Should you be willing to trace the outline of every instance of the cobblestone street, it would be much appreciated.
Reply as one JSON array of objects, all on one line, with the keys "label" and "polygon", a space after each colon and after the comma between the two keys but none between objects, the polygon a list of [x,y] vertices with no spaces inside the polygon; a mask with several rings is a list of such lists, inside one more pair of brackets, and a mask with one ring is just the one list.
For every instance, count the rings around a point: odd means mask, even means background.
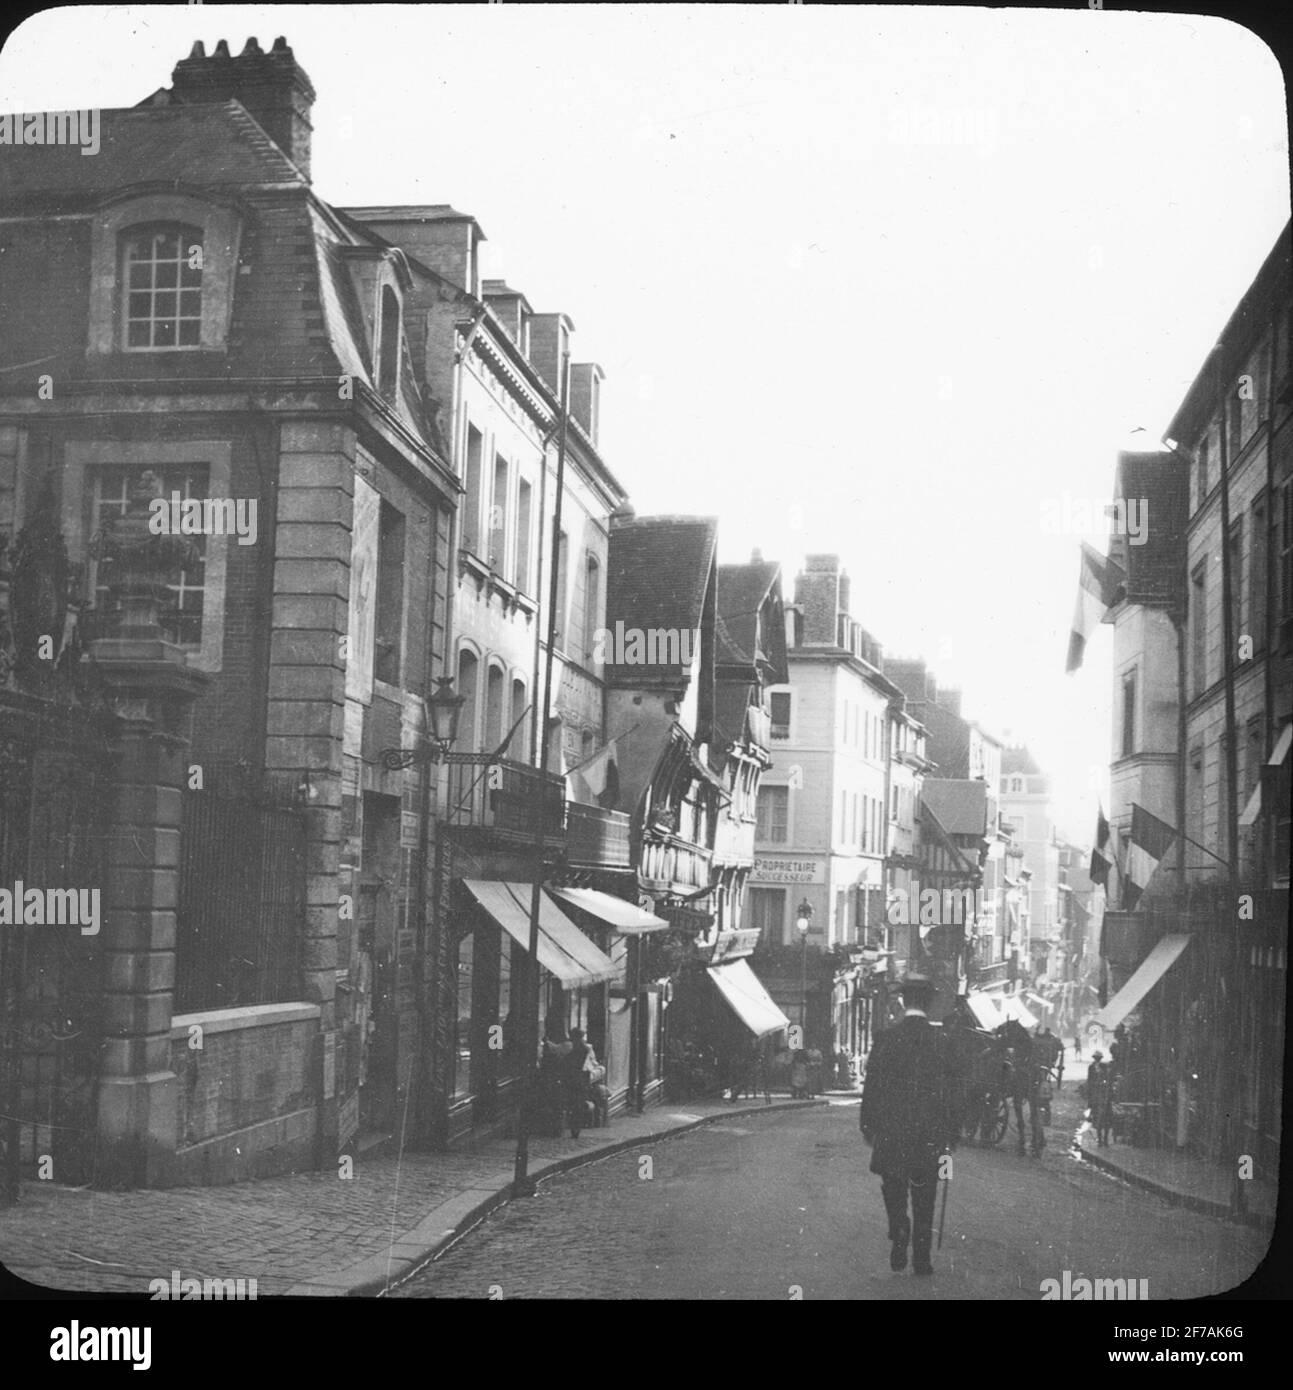
[{"label": "cobblestone street", "polygon": [[789,1299],[798,1286],[804,1299],[1038,1299],[1041,1280],[1070,1271],[1076,1276],[1147,1279],[1152,1300],[1218,1293],[1243,1281],[1262,1258],[1266,1240],[1257,1232],[1170,1207],[1156,1197],[1136,1191],[1070,1157],[1063,1128],[1051,1128],[1046,1152],[1038,1162],[1015,1154],[1013,1131],[998,1148],[961,1147],[956,1154],[943,1251],[935,1254],[936,1276],[927,1281],[890,1273],[878,1179],[867,1172],[868,1150],[858,1134],[856,1105],[842,1100],[826,1107],[717,1123],[637,1151],[628,1151],[541,1184],[537,1197],[503,1206],[431,1266],[391,1293],[397,1297]]}]

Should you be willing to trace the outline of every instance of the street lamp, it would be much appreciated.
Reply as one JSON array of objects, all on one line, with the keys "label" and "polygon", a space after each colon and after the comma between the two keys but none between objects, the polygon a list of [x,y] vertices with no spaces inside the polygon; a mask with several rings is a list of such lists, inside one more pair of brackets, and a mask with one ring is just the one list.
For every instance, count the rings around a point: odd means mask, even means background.
[{"label": "street lamp", "polygon": [[426,741],[421,748],[409,749],[394,747],[383,749],[380,755],[383,765],[389,772],[406,768],[416,763],[465,763],[476,764],[491,760],[492,754],[471,753],[454,755],[450,751],[452,744],[456,741],[459,717],[466,698],[453,692],[451,677],[436,678],[436,691],[426,700],[430,727]]},{"label": "street lamp", "polygon": [[814,909],[805,898],[799,905],[796,911],[796,926],[801,938],[801,1019],[805,1044],[807,1040],[806,944]]}]

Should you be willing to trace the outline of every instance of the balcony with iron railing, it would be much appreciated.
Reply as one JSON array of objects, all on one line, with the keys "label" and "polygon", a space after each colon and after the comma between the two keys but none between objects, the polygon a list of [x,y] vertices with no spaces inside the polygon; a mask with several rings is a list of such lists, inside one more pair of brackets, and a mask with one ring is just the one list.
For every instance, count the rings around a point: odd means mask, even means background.
[{"label": "balcony with iron railing", "polygon": [[450,765],[448,769],[448,801],[443,823],[455,830],[467,833],[489,832],[510,840],[534,840],[542,817],[545,842],[563,842],[566,834],[566,808],[563,777],[511,759],[499,758],[486,765]]}]

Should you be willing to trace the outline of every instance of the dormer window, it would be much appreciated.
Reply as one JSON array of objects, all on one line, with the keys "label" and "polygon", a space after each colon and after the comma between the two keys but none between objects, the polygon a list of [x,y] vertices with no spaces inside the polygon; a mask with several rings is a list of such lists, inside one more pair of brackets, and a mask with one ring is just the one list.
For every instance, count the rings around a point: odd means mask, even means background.
[{"label": "dormer window", "polygon": [[136,350],[163,350],[200,347],[202,320],[202,232],[197,228],[171,225],[133,230],[124,237],[124,303],[123,307],[124,347]]},{"label": "dormer window", "polygon": [[388,285],[382,289],[379,338],[378,389],[386,396],[393,397],[398,387],[400,356],[401,310],[400,301],[394,290]]}]

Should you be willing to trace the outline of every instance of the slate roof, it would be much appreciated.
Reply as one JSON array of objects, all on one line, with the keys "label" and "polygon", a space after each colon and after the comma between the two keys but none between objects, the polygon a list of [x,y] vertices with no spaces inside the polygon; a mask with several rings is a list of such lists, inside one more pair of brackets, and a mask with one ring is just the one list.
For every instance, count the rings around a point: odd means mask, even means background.
[{"label": "slate roof", "polygon": [[923,782],[921,792],[922,802],[929,806],[947,832],[954,835],[984,835],[986,827],[986,783],[975,780],[927,778]]},{"label": "slate roof", "polygon": [[[715,561],[717,520],[711,517],[658,516],[633,518],[613,526],[609,538],[606,625],[614,633],[617,621],[639,630],[668,629],[679,633],[700,631],[703,627],[704,603]],[[682,674],[677,669],[658,666],[618,666],[607,664],[606,679],[612,682]]]},{"label": "slate roof", "polygon": [[307,183],[302,174],[236,99],[209,105],[171,105],[133,109],[108,109],[100,113],[100,148],[95,155],[83,155],[80,145],[0,145],[0,182],[7,204],[19,200],[90,202],[127,186],[148,183],[211,187]]},{"label": "slate roof", "polygon": [[[720,664],[753,666],[757,654],[755,648],[758,638],[758,614],[780,572],[780,566],[773,562],[754,561],[748,564],[718,565],[717,608],[717,659]],[[770,658],[772,653],[764,651],[765,658]]]}]

